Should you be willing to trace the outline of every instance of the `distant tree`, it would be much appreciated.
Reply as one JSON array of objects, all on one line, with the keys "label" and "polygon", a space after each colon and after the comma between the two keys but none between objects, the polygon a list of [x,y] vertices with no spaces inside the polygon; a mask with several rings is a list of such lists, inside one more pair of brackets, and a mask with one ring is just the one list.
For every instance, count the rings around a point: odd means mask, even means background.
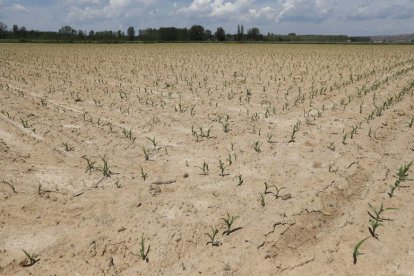
[{"label": "distant tree", "polygon": [[244,26],[242,25],[238,25],[237,27],[237,31],[236,40],[239,41],[243,40],[244,34]]},{"label": "distant tree", "polygon": [[254,27],[254,28],[249,29],[247,33],[247,39],[250,40],[261,40],[262,38],[262,34],[261,36],[259,28]]},{"label": "distant tree", "polygon": [[23,37],[26,37],[27,33],[27,30],[25,26],[21,26],[23,27],[20,27],[19,31],[19,35]]},{"label": "distant tree", "polygon": [[127,30],[127,35],[129,40],[132,41],[135,39],[135,31],[134,27],[130,26]]},{"label": "distant tree", "polygon": [[18,25],[14,24],[13,27],[13,32],[14,34],[18,34],[19,30],[19,29]]},{"label": "distant tree", "polygon": [[78,30],[78,36],[82,41],[85,36],[85,32],[82,30]]},{"label": "distant tree", "polygon": [[4,38],[6,36],[7,32],[7,30],[8,26],[2,22],[0,20],[0,38]]},{"label": "distant tree", "polygon": [[226,35],[225,31],[222,27],[218,27],[215,33],[215,38],[220,41],[225,41],[226,39]]},{"label": "distant tree", "polygon": [[71,27],[66,25],[66,26],[61,27],[61,29],[59,29],[58,33],[64,35],[76,35],[77,33],[77,31]]},{"label": "distant tree", "polygon": [[211,40],[215,37],[212,35],[212,31],[208,29],[206,29],[205,32],[205,39],[207,40]]},{"label": "distant tree", "polygon": [[202,41],[204,38],[204,28],[200,25],[194,25],[190,28],[189,32],[190,40],[195,41]]},{"label": "distant tree", "polygon": [[93,37],[95,33],[93,30],[90,30],[89,35],[88,34],[89,38],[93,38]]}]

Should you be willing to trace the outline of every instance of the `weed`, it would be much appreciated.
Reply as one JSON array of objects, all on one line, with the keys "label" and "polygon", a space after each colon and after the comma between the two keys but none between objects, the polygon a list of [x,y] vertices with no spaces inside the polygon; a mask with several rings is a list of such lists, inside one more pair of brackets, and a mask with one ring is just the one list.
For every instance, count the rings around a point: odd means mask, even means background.
[{"label": "weed", "polygon": [[203,233],[206,235],[211,239],[206,243],[206,245],[211,244],[213,245],[211,246],[219,246],[221,244],[220,241],[216,240],[216,237],[218,233],[218,229],[216,228],[211,227],[211,233]]}]

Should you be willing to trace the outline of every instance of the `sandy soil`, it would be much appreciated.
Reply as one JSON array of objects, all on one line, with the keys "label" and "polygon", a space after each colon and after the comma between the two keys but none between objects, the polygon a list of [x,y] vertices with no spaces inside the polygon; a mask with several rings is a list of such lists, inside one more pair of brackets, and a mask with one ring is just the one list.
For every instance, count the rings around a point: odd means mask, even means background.
[{"label": "sandy soil", "polygon": [[[204,45],[199,44],[109,45],[61,45],[20,44],[0,46],[0,275],[355,275],[412,275],[414,270],[414,189],[410,181],[403,182],[391,198],[387,195],[400,167],[414,159],[414,126],[408,127],[414,115],[414,52],[412,46]],[[378,206],[398,208],[384,212],[384,226],[377,228],[378,240],[369,233],[369,205]],[[357,263],[352,263],[355,244],[367,237],[371,237],[361,245]],[[236,217],[230,235],[224,234],[227,215]],[[211,233],[213,227],[219,231],[212,246],[206,233]],[[140,257],[142,236],[144,240],[146,262]],[[204,175],[201,168],[204,161],[210,169]],[[37,261],[33,264],[29,261],[23,249]],[[86,158],[92,163],[89,172]],[[270,186],[265,194],[265,182]]]}]

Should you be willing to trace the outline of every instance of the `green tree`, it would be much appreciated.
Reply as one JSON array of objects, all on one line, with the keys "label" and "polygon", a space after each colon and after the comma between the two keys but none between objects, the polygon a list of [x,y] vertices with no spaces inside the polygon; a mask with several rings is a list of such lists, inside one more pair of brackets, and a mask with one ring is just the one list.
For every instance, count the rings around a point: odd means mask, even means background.
[{"label": "green tree", "polygon": [[135,39],[135,31],[134,27],[130,26],[127,30],[127,35],[129,40],[132,41]]},{"label": "green tree", "polygon": [[190,28],[189,32],[190,40],[195,41],[202,41],[204,38],[204,28],[200,25],[194,25]]},{"label": "green tree", "polygon": [[219,41],[225,41],[226,39],[226,35],[225,31],[222,27],[218,27],[215,33],[215,38]]}]

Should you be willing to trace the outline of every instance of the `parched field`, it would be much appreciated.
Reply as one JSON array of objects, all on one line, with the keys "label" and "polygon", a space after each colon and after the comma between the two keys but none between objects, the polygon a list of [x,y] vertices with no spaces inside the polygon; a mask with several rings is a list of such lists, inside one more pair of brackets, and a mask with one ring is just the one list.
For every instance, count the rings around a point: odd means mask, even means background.
[{"label": "parched field", "polygon": [[[17,44],[0,46],[0,274],[7,275],[380,275],[410,275],[414,270],[414,205],[413,168],[408,165],[414,158],[414,48],[410,46],[247,45],[222,44],[70,45]],[[386,208],[399,208],[379,212],[381,204]],[[369,236],[358,248],[354,246]]]}]

